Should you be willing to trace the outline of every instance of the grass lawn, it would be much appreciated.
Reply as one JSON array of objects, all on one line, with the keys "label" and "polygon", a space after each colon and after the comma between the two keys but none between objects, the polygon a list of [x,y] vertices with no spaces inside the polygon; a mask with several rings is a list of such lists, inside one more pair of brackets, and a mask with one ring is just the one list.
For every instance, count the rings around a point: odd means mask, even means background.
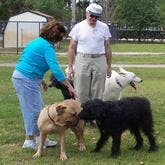
[{"label": "grass lawn", "polygon": [[157,44],[147,43],[149,44],[143,43],[118,43],[116,44],[112,44],[112,50],[115,52],[165,52],[164,45],[165,44]]},{"label": "grass lawn", "polygon": [[[114,55],[112,58],[112,63],[115,64],[147,64],[145,63],[150,64],[165,64],[165,55],[130,55],[118,56]],[[0,55],[0,63],[4,63],[17,62],[17,61],[19,58],[19,56],[17,55],[11,55],[7,54],[9,55]],[[68,56],[62,56],[64,55],[60,56],[59,54],[58,59],[60,64],[68,64],[67,57]]]},{"label": "grass lawn", "polygon": [[[150,52],[160,52],[164,52],[164,56],[165,54],[164,44],[162,43],[157,43],[159,44],[153,43],[136,43],[132,42],[134,43],[119,43],[111,44],[112,50],[114,52],[149,52],[148,54],[150,55]],[[56,49],[58,53],[59,52],[66,52],[68,48],[69,42],[68,40],[66,41],[61,42],[60,47]],[[6,49],[0,48],[0,54],[5,54],[5,52],[7,52],[11,54],[17,54],[17,52],[16,48],[4,48]],[[19,52],[23,51],[21,50],[23,49],[19,49]]]},{"label": "grass lawn", "polygon": [[[85,138],[87,149],[85,152],[79,152],[75,144],[76,140],[72,132],[68,130],[66,141],[66,149],[69,159],[64,162],[59,161],[59,146],[52,148],[46,149],[42,158],[35,160],[32,157],[34,150],[23,150],[21,147],[24,140],[24,131],[22,118],[20,109],[16,95],[11,83],[11,75],[14,68],[4,67],[0,67],[0,129],[1,127],[0,136],[0,164],[5,165],[11,164],[12,165],[50,165],[54,164],[61,165],[65,164],[68,165],[84,165],[82,164],[91,165],[95,164],[98,165],[138,165],[142,162],[147,165],[165,165],[165,159],[164,155],[165,151],[165,128],[163,124],[165,122],[164,115],[165,115],[164,106],[165,94],[164,96],[165,86],[164,84],[165,80],[165,69],[161,68],[130,68],[127,70],[133,71],[145,81],[138,85],[137,93],[130,87],[126,89],[123,93],[124,96],[144,96],[150,99],[153,110],[157,140],[160,147],[159,151],[151,154],[147,153],[148,144],[145,138],[144,142],[144,146],[141,150],[137,152],[130,149],[134,144],[134,140],[129,132],[123,133],[121,148],[122,152],[120,157],[116,159],[110,158],[111,138],[109,141],[99,154],[91,154],[90,152],[94,147],[99,135],[97,130],[92,128],[88,124],[85,129]],[[112,61],[113,64],[161,64],[165,64],[165,59],[164,55],[147,55],[139,56],[113,56]],[[123,51],[132,51],[136,52],[140,51],[157,52],[164,52],[164,48],[163,44],[115,44],[111,46],[113,50],[118,52]],[[43,96],[46,104],[49,104],[63,100],[63,98],[59,90],[55,89],[49,89],[47,92],[43,92]],[[20,55],[4,55],[0,54],[0,63],[11,62],[16,62]],[[66,56],[58,56],[60,64],[67,64]],[[57,135],[49,135],[50,138],[58,140],[60,139]],[[66,50],[68,44],[63,44],[61,47],[61,51]],[[49,82],[50,71],[46,75],[47,82]]]},{"label": "grass lawn", "polygon": [[[112,51],[115,52],[148,52],[148,55],[125,55],[121,56],[113,55],[112,59],[112,63],[115,64],[147,64],[145,63],[152,64],[165,64],[165,52],[164,45],[162,44],[146,44],[138,43],[140,44],[130,43],[120,43],[116,44],[113,44],[112,47]],[[13,53],[14,54],[4,54],[1,51],[0,57],[0,63],[4,63],[17,62],[18,58],[19,60],[19,55],[17,55],[15,54],[13,49],[11,49]],[[67,51],[68,46],[68,42],[63,42],[61,45],[60,49],[57,49],[57,52],[62,52]],[[59,54],[58,59],[61,64],[67,64],[67,57]],[[150,52],[164,52],[164,54],[162,55],[151,55]]]},{"label": "grass lawn", "polygon": [[[87,124],[85,131],[85,139],[87,150],[83,152],[78,151],[77,146],[75,146],[76,139],[73,134],[70,130],[67,131],[66,146],[67,155],[69,156],[69,159],[63,162],[59,160],[59,145],[54,148],[45,149],[42,158],[38,159],[33,159],[34,150],[22,149],[22,144],[24,140],[24,130],[23,126],[21,113],[17,98],[14,90],[11,83],[11,74],[14,68],[4,67],[0,67],[0,129],[1,127],[0,136],[0,165],[54,165],[52,164],[60,165],[119,165],[140,165],[140,161],[144,163],[144,165],[165,165],[165,159],[164,155],[165,151],[165,129],[164,125],[165,121],[164,117],[165,115],[164,105],[165,95],[164,96],[165,86],[164,84],[165,80],[165,69],[161,68],[129,68],[128,70],[135,72],[139,76],[145,81],[138,85],[137,93],[130,87],[125,90],[123,94],[125,96],[145,96],[151,101],[153,112],[157,141],[160,147],[158,152],[152,153],[147,153],[148,146],[148,142],[144,137],[144,146],[140,151],[136,151],[129,149],[134,146],[134,139],[129,132],[125,132],[122,137],[121,152],[121,156],[115,159],[110,157],[111,140],[110,138],[108,144],[104,147],[100,153],[95,154],[89,153],[94,147],[99,135],[98,131]],[[46,104],[51,104],[51,103],[60,101],[63,99],[61,94],[59,90],[51,88],[47,92],[43,92],[43,96]],[[56,135],[49,135],[50,138],[58,140],[60,138]],[[46,75],[47,83],[49,77],[50,71]]]},{"label": "grass lawn", "polygon": [[[119,43],[111,44],[112,50],[115,52],[165,52],[164,48],[164,44],[157,43],[159,44],[153,43],[137,43],[131,42],[133,43]],[[61,43],[60,49],[57,50],[61,51],[66,51],[68,47],[69,41],[65,41]]]}]

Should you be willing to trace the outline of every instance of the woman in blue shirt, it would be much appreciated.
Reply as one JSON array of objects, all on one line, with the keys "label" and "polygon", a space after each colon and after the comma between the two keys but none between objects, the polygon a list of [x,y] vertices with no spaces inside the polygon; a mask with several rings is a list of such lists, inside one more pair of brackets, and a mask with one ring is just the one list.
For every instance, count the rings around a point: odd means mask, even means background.
[{"label": "woman in blue shirt", "polygon": [[[64,85],[68,87],[70,93],[77,97],[75,90],[66,78],[60,66],[59,65],[54,47],[54,44],[62,40],[66,32],[65,28],[62,24],[54,20],[49,22],[41,29],[41,33],[39,37],[35,39],[28,43],[23,52],[16,66],[12,76],[12,81],[16,91],[22,111],[23,118],[26,135],[25,141],[22,148],[31,148],[35,149],[37,144],[37,136],[39,135],[39,131],[37,125],[37,120],[40,112],[43,107],[43,100],[40,89],[41,84],[46,91],[47,85],[43,79],[45,73],[50,69],[59,82],[60,80]],[[46,139],[45,143],[45,147],[57,145],[57,142]]]}]

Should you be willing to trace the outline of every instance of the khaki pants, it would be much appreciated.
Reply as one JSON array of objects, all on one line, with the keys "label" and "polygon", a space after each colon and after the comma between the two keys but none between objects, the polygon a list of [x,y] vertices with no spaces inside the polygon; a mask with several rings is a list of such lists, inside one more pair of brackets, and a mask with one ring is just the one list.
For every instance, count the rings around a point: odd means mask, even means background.
[{"label": "khaki pants", "polygon": [[75,76],[74,85],[81,103],[83,103],[87,101],[88,100],[96,98],[101,99],[102,99],[105,86],[106,72],[106,59],[105,55],[103,55],[99,57],[93,58],[85,56],[85,58],[82,54],[78,54],[76,55],[75,64]]}]

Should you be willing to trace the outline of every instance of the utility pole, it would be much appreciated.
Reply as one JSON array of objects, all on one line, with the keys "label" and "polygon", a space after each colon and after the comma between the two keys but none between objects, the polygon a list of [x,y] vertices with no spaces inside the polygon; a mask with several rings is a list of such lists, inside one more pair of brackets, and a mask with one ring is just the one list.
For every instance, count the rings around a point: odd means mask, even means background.
[{"label": "utility pole", "polygon": [[76,0],[72,0],[72,14],[71,25],[71,29],[73,26],[76,22]]}]

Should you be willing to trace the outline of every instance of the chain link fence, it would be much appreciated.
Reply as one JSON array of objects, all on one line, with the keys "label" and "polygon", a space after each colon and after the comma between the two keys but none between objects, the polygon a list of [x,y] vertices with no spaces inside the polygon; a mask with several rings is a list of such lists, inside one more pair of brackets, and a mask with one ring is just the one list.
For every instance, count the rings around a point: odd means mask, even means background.
[{"label": "chain link fence", "polygon": [[[45,25],[46,22],[16,21],[0,21],[0,54],[4,50],[12,50],[12,52],[17,52],[17,53],[24,48],[27,43],[31,40],[39,36],[41,28]],[[165,30],[160,28],[154,27],[152,27],[140,30],[139,31],[132,28],[126,26],[110,23],[112,24],[108,24],[110,30],[112,35],[111,39],[112,43],[125,42],[151,42],[164,43],[165,41]],[[64,23],[66,26],[69,32],[71,28],[69,23]]]}]

